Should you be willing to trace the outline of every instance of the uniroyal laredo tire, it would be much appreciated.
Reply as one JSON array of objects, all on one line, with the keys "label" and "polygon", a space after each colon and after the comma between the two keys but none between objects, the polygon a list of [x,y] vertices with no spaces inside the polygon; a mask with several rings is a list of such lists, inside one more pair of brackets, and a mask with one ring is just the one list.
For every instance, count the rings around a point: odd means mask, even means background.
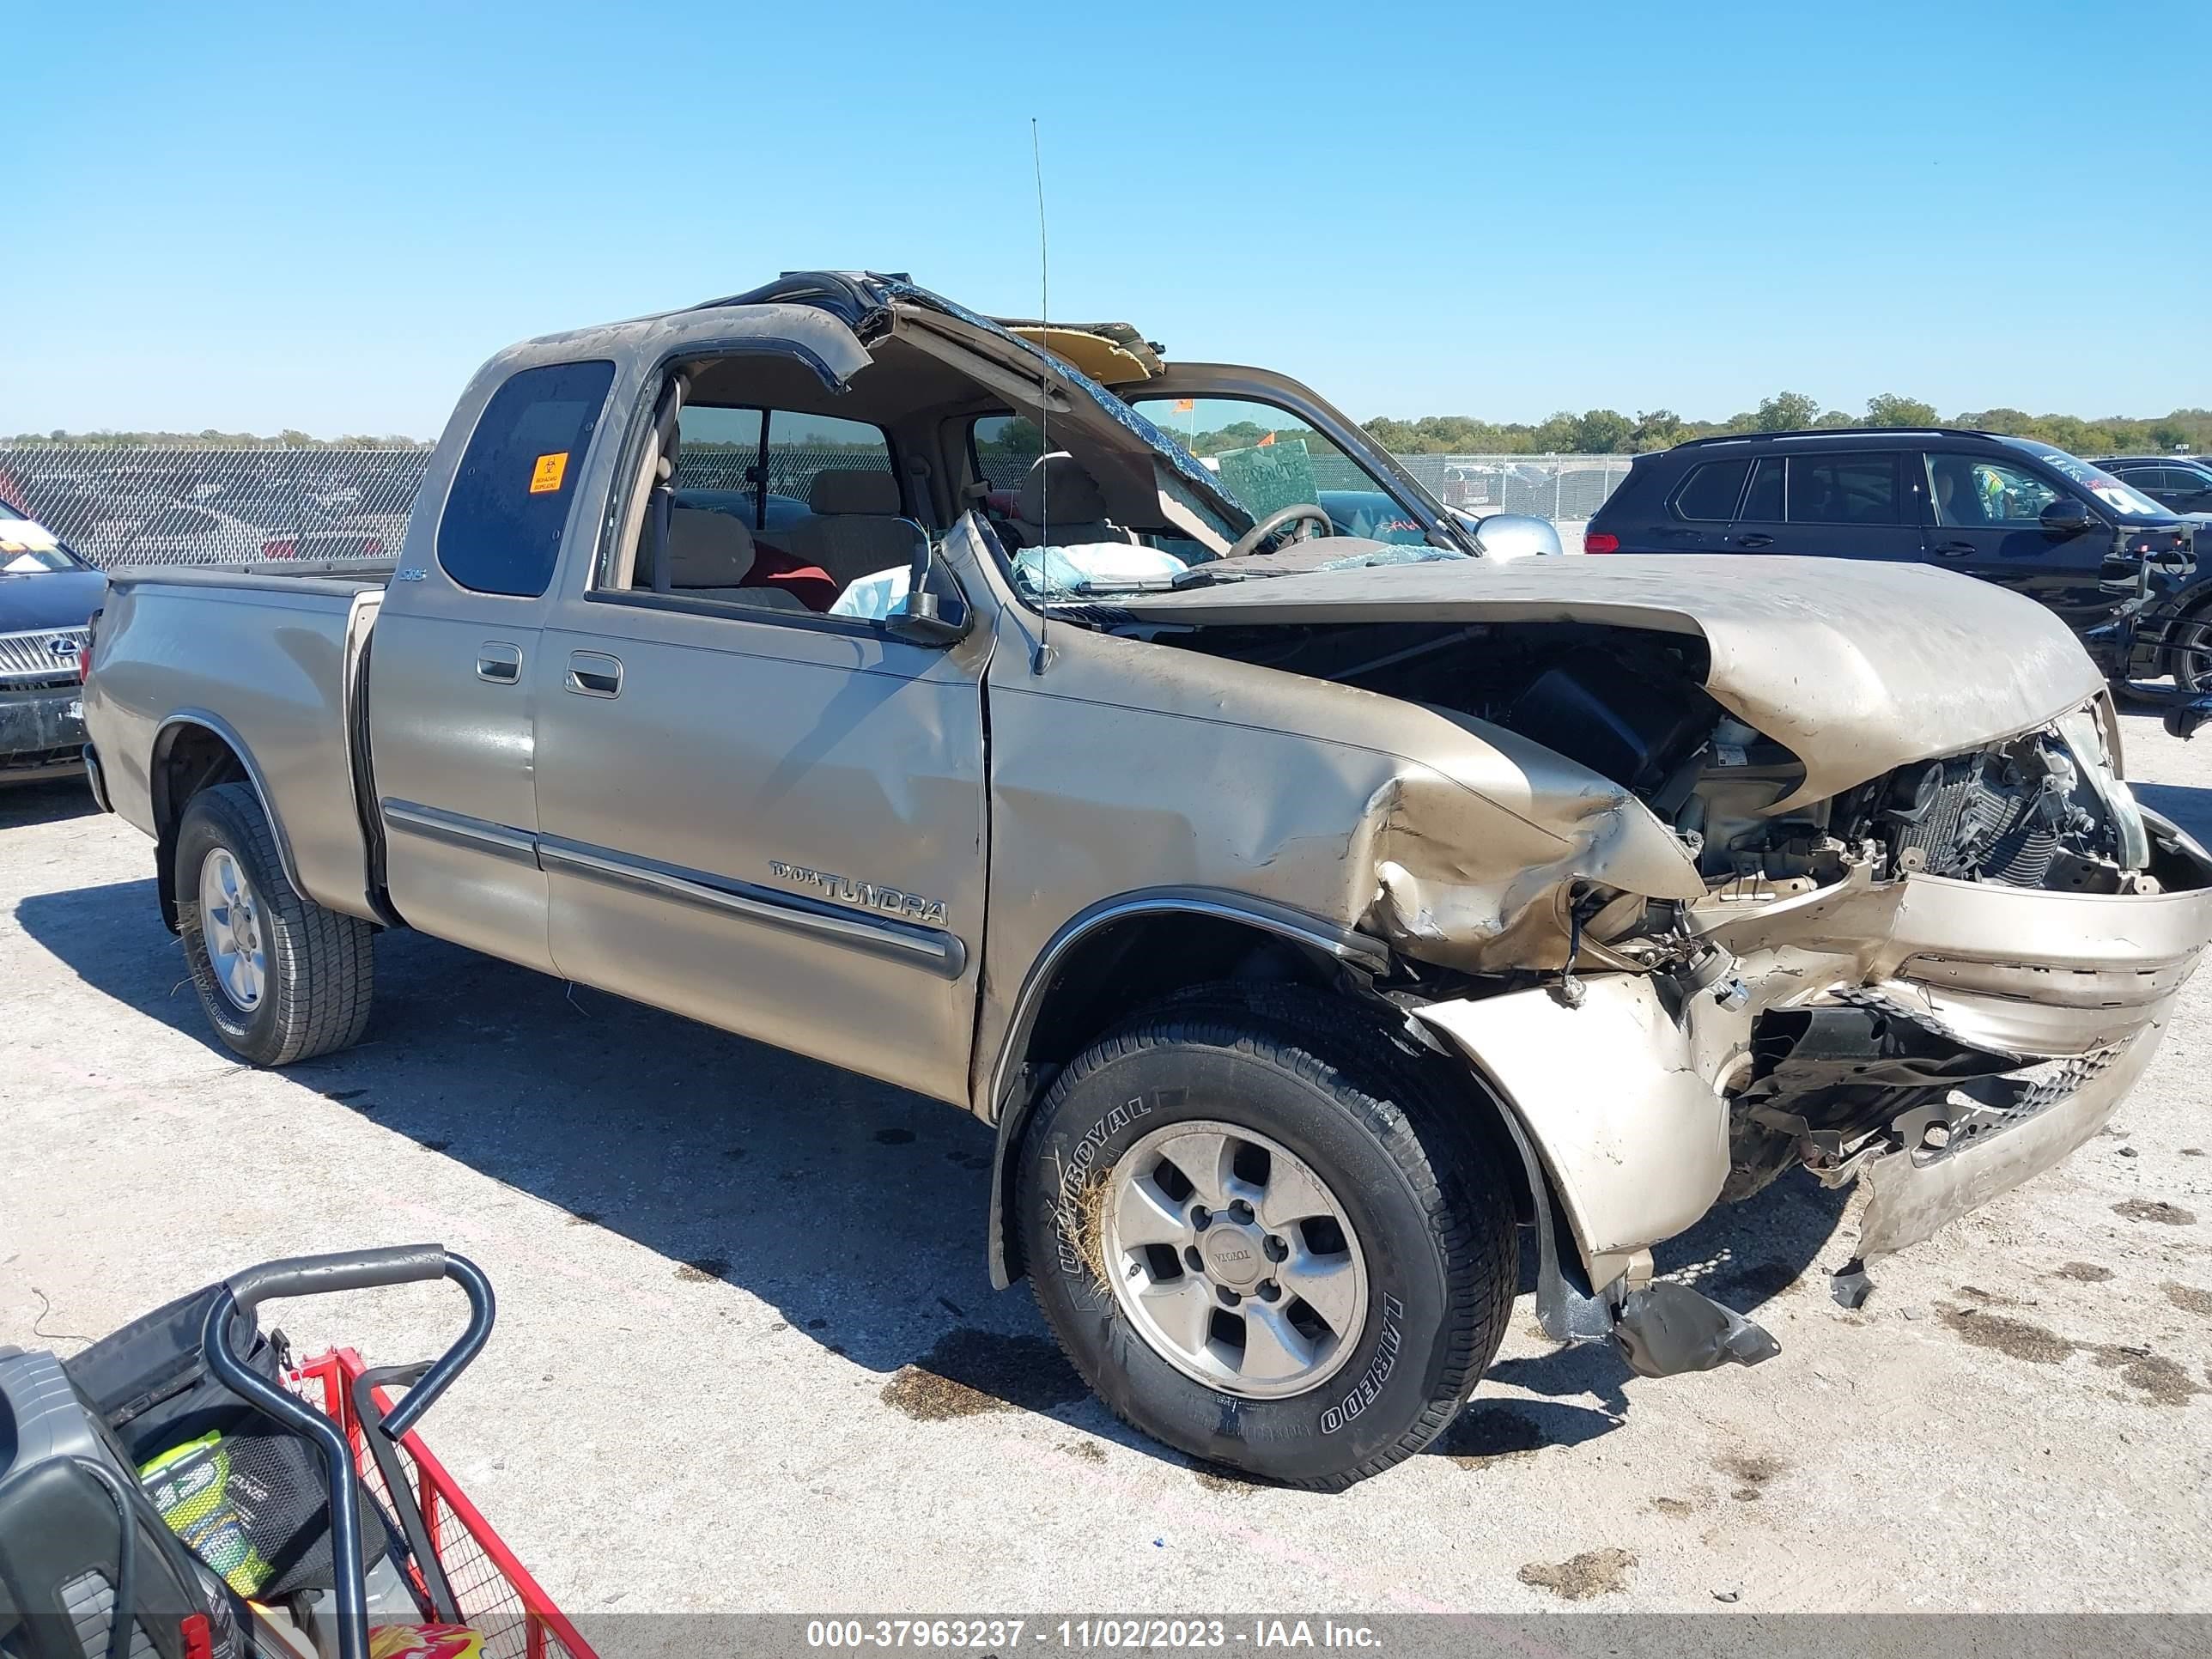
[{"label": "uniroyal laredo tire", "polygon": [[[1490,1142],[1467,1119],[1472,1104],[1343,1001],[1291,988],[1219,987],[1175,999],[1110,1032],[1065,1067],[1036,1109],[1019,1153],[1017,1223],[1026,1267],[1042,1311],[1069,1358],[1111,1411],[1134,1428],[1187,1454],[1261,1479],[1316,1491],[1340,1491],[1424,1449],[1450,1423],[1498,1352],[1518,1279],[1516,1191]],[[1102,1218],[1119,1159],[1177,1123],[1203,1121],[1251,1130],[1301,1160],[1342,1211],[1366,1270],[1365,1317],[1335,1370],[1301,1393],[1253,1399],[1197,1380],[1138,1326],[1107,1281]]]},{"label": "uniroyal laredo tire", "polygon": [[[179,931],[192,980],[210,1023],[228,1048],[258,1066],[280,1066],[349,1047],[359,1040],[368,1019],[373,994],[373,929],[368,922],[327,909],[296,893],[283,872],[272,830],[252,786],[235,781],[206,789],[190,801],[177,834],[174,872]],[[248,1008],[220,983],[210,955],[209,918],[202,915],[202,874],[216,855],[227,854],[251,890],[253,933],[263,961],[258,993]]]}]

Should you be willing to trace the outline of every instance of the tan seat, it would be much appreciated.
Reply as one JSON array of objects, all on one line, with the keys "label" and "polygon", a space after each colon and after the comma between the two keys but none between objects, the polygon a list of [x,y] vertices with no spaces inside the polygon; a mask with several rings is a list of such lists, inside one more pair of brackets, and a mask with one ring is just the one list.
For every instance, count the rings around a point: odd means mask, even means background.
[{"label": "tan seat", "polygon": [[1108,520],[1106,501],[1096,481],[1071,453],[1054,451],[1039,457],[1024,477],[1018,498],[1014,526],[1025,544],[1067,546],[1103,542],[1134,542],[1134,535]]},{"label": "tan seat", "polygon": [[715,510],[675,506],[670,513],[670,588],[682,590],[738,586],[750,571],[756,556],[755,541],[749,528],[735,516]]},{"label": "tan seat", "polygon": [[874,573],[911,565],[918,539],[927,541],[927,532],[915,522],[902,516],[897,481],[890,472],[857,468],[832,469],[817,472],[809,487],[808,505],[811,516],[781,533],[778,544],[801,562],[818,567],[842,587]]},{"label": "tan seat", "polygon": [[767,609],[805,611],[807,607],[794,593],[773,586],[742,586],[756,560],[756,545],[750,529],[732,515],[712,510],[678,506],[672,509],[670,526],[670,592],[689,598],[711,599]]},{"label": "tan seat", "polygon": [[816,474],[809,484],[808,506],[813,514],[827,515],[868,515],[900,517],[902,507],[897,481],[893,474],[884,470],[860,468],[825,468]]}]

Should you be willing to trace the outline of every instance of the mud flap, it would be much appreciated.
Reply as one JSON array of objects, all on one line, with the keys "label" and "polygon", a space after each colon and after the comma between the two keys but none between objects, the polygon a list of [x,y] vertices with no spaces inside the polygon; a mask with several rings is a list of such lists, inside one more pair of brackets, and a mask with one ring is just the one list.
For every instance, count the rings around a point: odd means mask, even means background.
[{"label": "mud flap", "polygon": [[1623,1301],[1613,1335],[1628,1364],[1640,1376],[1656,1377],[1711,1370],[1725,1363],[1754,1366],[1780,1352],[1779,1344],[1763,1328],[1678,1282],[1656,1281],[1632,1291]]}]

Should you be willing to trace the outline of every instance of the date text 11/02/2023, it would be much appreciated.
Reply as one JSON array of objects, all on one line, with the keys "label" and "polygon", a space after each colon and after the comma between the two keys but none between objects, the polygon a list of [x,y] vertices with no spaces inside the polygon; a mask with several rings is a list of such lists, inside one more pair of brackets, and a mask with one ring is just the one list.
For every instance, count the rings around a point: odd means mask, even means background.
[{"label": "date text 11/02/2023", "polygon": [[810,1620],[806,1628],[807,1646],[823,1649],[907,1648],[1004,1654],[1032,1644],[1068,1651],[1249,1648],[1260,1650],[1293,1649],[1373,1650],[1381,1644],[1376,1632],[1364,1625],[1328,1620],[1114,1617],[1048,1620],[1024,1618],[938,1618]]}]

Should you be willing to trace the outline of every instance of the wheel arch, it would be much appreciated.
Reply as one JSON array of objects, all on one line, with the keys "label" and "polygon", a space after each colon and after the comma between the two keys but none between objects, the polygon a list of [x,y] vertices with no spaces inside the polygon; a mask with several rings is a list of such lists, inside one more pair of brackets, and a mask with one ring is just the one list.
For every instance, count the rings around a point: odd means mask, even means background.
[{"label": "wheel arch", "polygon": [[157,890],[163,921],[173,933],[178,927],[173,857],[178,830],[191,799],[208,788],[237,781],[250,784],[270,824],[284,878],[296,895],[305,897],[289,842],[264,777],[248,747],[225,720],[208,711],[190,708],[169,715],[155,732],[149,769],[150,805],[155,830]]},{"label": "wheel arch", "polygon": [[[1288,907],[1245,896],[1191,889],[1158,889],[1124,895],[1090,906],[1056,932],[1028,972],[978,1107],[996,1128],[987,1237],[988,1261],[994,1285],[1003,1290],[1024,1273],[1014,1218],[1013,1163],[1032,1112],[1059,1067],[1115,1024],[1181,990],[1211,982],[1304,983],[1354,999],[1391,964],[1388,948],[1368,935]],[[1495,1114],[1506,1110],[1479,1079],[1469,1078],[1469,1094],[1486,1100]],[[1389,1010],[1379,999],[1357,1005],[1378,1016]],[[1516,1156],[1504,1162],[1518,1175],[1522,1164]]]}]

